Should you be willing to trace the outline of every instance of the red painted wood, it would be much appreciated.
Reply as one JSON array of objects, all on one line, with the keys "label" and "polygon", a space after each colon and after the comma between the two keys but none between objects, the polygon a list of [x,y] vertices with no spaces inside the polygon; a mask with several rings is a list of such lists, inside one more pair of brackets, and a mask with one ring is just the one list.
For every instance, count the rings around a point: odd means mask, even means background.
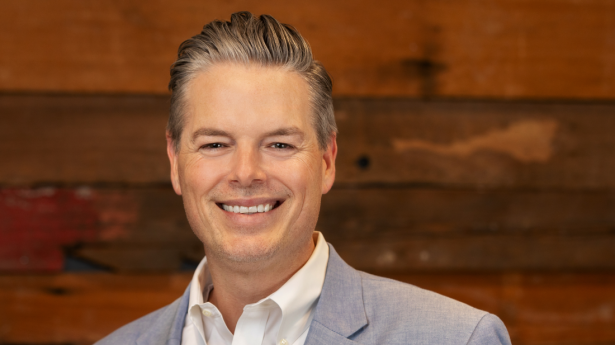
[{"label": "red painted wood", "polygon": [[0,190],[0,271],[18,272],[23,271],[60,271],[64,265],[62,246],[71,245],[81,242],[93,240],[96,236],[99,217],[93,202],[93,193],[88,189],[57,189],[51,188],[29,189],[19,189],[14,188]]}]

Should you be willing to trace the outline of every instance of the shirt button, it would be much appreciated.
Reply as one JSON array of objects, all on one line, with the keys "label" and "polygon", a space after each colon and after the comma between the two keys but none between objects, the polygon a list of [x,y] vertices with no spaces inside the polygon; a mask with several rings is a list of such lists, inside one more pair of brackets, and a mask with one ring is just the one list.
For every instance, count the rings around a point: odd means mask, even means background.
[{"label": "shirt button", "polygon": [[282,339],[279,343],[279,345],[288,345],[289,343],[286,339]]},{"label": "shirt button", "polygon": [[207,317],[211,317],[212,316],[212,312],[211,311],[207,309],[203,309],[202,312],[203,315]]}]

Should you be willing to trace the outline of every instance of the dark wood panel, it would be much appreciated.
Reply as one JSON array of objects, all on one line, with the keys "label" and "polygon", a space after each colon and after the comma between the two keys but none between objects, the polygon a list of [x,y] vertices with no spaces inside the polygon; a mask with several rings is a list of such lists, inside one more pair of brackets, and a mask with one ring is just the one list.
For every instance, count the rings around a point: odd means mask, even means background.
[{"label": "dark wood panel", "polygon": [[[470,102],[421,102],[404,100],[337,99],[335,103],[337,120],[340,131],[337,167],[337,185],[401,184],[450,186],[464,188],[592,189],[613,189],[615,185],[615,165],[614,104],[573,104]],[[75,184],[114,183],[130,184],[169,183],[169,170],[165,150],[164,131],[169,100],[163,96],[46,96],[0,95],[0,149],[4,162],[0,167],[0,183],[18,185],[45,183]]]},{"label": "dark wood panel", "polygon": [[47,96],[1,95],[0,100],[0,150],[4,161],[0,166],[0,182],[6,184],[56,183],[69,184],[104,182],[135,183],[169,182],[169,169],[166,154],[165,130],[168,113],[168,98],[145,96],[117,97],[107,96]]},{"label": "dark wood panel", "polygon": [[297,27],[310,42],[316,55],[332,73],[336,95],[371,96],[528,98],[594,98],[612,99],[615,95],[615,40],[611,34],[615,29],[614,8],[611,0],[575,1],[538,0],[530,1],[505,0],[491,1],[413,1],[390,0],[379,2],[361,1],[350,7],[344,2],[320,0],[301,2],[240,0],[231,2],[186,0],[172,3],[140,0],[128,1],[97,1],[59,0],[48,2],[29,0],[4,1],[0,19],[0,90],[166,93],[168,70],[178,46],[183,40],[197,33],[206,22],[215,19],[229,19],[230,13],[240,10],[250,10],[257,14],[268,13]]},{"label": "dark wood panel", "polygon": [[384,240],[375,239],[360,241],[332,241],[340,256],[353,266],[366,271],[416,272],[425,271],[441,271],[445,272],[458,271],[502,271],[511,270],[534,271],[566,271],[607,270],[612,272],[615,268],[615,235],[575,236],[536,236],[490,235],[423,237],[400,236],[396,239]]},{"label": "dark wood panel", "polygon": [[[615,211],[615,195],[611,192],[552,192],[456,191],[411,188],[402,190],[386,189],[334,190],[324,197],[321,216],[317,227],[351,265],[364,270],[397,272],[422,271],[572,270],[615,270]],[[198,262],[203,256],[203,246],[192,233],[186,220],[181,200],[170,188],[96,189],[83,187],[74,189],[4,189],[0,195],[0,262],[2,271],[58,271],[64,267],[64,254],[68,254],[117,271],[148,272],[177,270],[183,261]]]},{"label": "dark wood panel", "polygon": [[485,191],[418,188],[387,188],[335,189],[323,196],[321,210],[317,227],[326,233],[328,240],[341,241],[370,240],[376,239],[392,240],[404,237],[419,237],[493,235],[521,235],[530,237],[536,235],[596,235],[615,234],[615,192],[545,191],[511,191],[501,190]]},{"label": "dark wood panel", "polygon": [[[122,325],[169,303],[180,296],[190,280],[190,273],[173,275],[148,275],[70,274],[39,276],[0,276],[0,323],[4,326],[0,335],[0,342],[14,344],[46,344],[53,343],[90,344]],[[403,281],[434,291],[496,314],[504,321],[510,333],[514,344],[607,344],[615,342],[615,319],[612,312],[615,307],[615,276],[610,274],[530,274],[509,273],[505,274],[417,274],[387,275],[392,278]]]},{"label": "dark wood panel", "polygon": [[358,184],[367,183],[402,183],[484,188],[568,189],[598,189],[615,187],[615,155],[612,149],[615,145],[615,136],[611,135],[615,127],[615,106],[611,104],[577,104],[454,102],[416,102],[405,100],[368,100],[347,99],[338,101],[336,115],[340,131],[337,182]]}]

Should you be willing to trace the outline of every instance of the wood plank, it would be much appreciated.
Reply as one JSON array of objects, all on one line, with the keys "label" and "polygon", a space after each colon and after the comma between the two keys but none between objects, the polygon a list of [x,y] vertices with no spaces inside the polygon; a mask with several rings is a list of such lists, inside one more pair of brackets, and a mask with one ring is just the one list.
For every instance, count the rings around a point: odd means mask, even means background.
[{"label": "wood plank", "polygon": [[614,220],[615,194],[594,192],[471,191],[427,189],[373,189],[335,190],[324,196],[318,226],[343,258],[355,267],[368,271],[414,272],[419,271],[490,271],[513,270],[538,271],[584,270],[613,270],[615,266],[615,237],[612,232]]},{"label": "wood plank", "polygon": [[[354,99],[336,99],[336,114],[340,132],[336,184],[349,186],[398,184],[411,185],[432,185],[461,188],[587,189],[615,189],[615,156],[614,151],[615,105],[608,103],[521,103],[495,102],[421,102],[401,99],[374,100]],[[0,171],[0,183],[9,185],[126,183],[131,184],[169,184],[169,169],[165,151],[164,132],[169,100],[164,96],[58,96],[0,95],[0,144],[0,153],[4,158]]]},{"label": "wood plank", "polygon": [[[190,274],[156,275],[116,275],[100,274],[70,274],[39,276],[0,276],[0,322],[3,326],[0,332],[0,342],[14,344],[90,344],[122,325],[170,302],[181,295],[190,280]],[[615,275],[594,273],[536,274],[500,273],[496,274],[413,274],[387,275],[392,278],[413,284],[442,294],[496,314],[504,321],[509,330],[514,344],[606,344],[615,342]]]},{"label": "wood plank", "polygon": [[183,260],[198,261],[203,257],[202,245],[192,232],[186,220],[181,199],[170,188],[124,189],[94,189],[83,187],[71,189],[46,187],[37,189],[0,189],[0,270],[5,272],[60,271],[64,268],[64,257],[66,253],[118,271],[134,271],[145,272],[178,270]]},{"label": "wood plank", "polygon": [[338,143],[339,148],[337,182],[352,184],[422,184],[454,187],[548,189],[599,189],[615,187],[615,155],[612,149],[615,145],[615,138],[611,130],[615,128],[614,105],[608,104],[558,103],[420,102],[405,100],[370,100],[346,99],[337,103],[336,117],[340,131]]},{"label": "wood plank", "polygon": [[422,237],[480,235],[511,235],[520,236],[567,235],[574,236],[611,234],[615,225],[615,192],[552,191],[456,190],[421,188],[384,188],[334,189],[323,197],[317,228],[325,231],[328,239],[334,241],[371,240],[377,239],[393,240],[403,236]]},{"label": "wood plank", "polygon": [[268,13],[297,27],[310,42],[318,59],[329,69],[335,81],[335,94],[344,96],[539,98],[613,99],[615,95],[615,40],[612,33],[615,29],[615,6],[610,0],[572,1],[543,0],[453,1],[388,0],[379,2],[360,1],[355,7],[339,2],[320,0],[291,3],[279,0],[202,1],[190,0],[172,3],[138,0],[127,2],[60,0],[45,2],[33,0],[5,0],[0,19],[0,91],[102,92],[166,93],[169,67],[179,44],[199,31],[204,24],[214,19],[228,20],[231,12],[250,10],[257,14]]},{"label": "wood plank", "polygon": [[181,296],[190,279],[190,274],[121,276],[106,274],[66,274],[62,275],[14,276],[0,276],[0,343],[13,344],[91,344],[120,327],[171,302]]},{"label": "wood plank", "polygon": [[0,180],[4,184],[75,184],[109,182],[138,184],[147,183],[169,182],[169,171],[164,133],[168,114],[168,97],[137,96],[125,97],[101,96],[48,96],[0,95],[0,137],[0,151],[5,159],[0,167]]},{"label": "wood plank", "polygon": [[[533,270],[542,271],[580,270],[615,270],[615,211],[615,194],[611,192],[559,192],[450,190],[410,188],[402,189],[373,189],[335,189],[323,198],[322,211],[317,227],[347,261],[356,267],[368,271],[397,272]],[[60,271],[63,267],[65,253],[117,271],[134,272],[177,271],[183,261],[198,262],[204,254],[202,245],[192,232],[186,220],[181,199],[169,188],[95,189],[82,187],[74,189],[6,189],[0,193],[0,217],[3,226],[0,232],[0,270],[12,272],[21,271]],[[37,253],[43,247],[47,252]]]},{"label": "wood plank", "polygon": [[50,188],[41,188],[36,190],[20,189],[6,189],[0,190],[0,271],[57,271],[62,269],[64,263],[62,250],[63,246],[95,239],[96,234],[94,230],[97,219],[96,213],[91,204],[72,191],[64,190],[57,191]]},{"label": "wood plank", "polygon": [[583,271],[600,270],[615,271],[615,235],[574,236],[557,236],[467,235],[452,237],[420,237],[400,236],[396,239],[386,240],[375,239],[362,241],[332,242],[339,254],[351,265],[365,271],[385,271],[394,273],[405,272],[492,272],[513,270],[530,271]]}]

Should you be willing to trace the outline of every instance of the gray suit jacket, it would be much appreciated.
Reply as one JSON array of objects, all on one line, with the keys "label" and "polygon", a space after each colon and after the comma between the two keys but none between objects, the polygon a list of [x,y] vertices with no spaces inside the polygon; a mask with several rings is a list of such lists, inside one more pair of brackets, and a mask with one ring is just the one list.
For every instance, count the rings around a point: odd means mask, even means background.
[{"label": "gray suit jacket", "polygon": [[[314,317],[304,345],[336,344],[342,345],[375,344],[421,344],[448,345],[458,344],[487,345],[510,344],[510,339],[504,324],[496,316],[443,296],[411,285],[357,271],[345,263],[330,245],[330,256],[322,292],[314,312]],[[136,344],[141,345],[180,345],[183,327],[188,307],[189,287],[182,297],[171,304],[139,319],[119,329],[100,341],[96,345]]]}]

